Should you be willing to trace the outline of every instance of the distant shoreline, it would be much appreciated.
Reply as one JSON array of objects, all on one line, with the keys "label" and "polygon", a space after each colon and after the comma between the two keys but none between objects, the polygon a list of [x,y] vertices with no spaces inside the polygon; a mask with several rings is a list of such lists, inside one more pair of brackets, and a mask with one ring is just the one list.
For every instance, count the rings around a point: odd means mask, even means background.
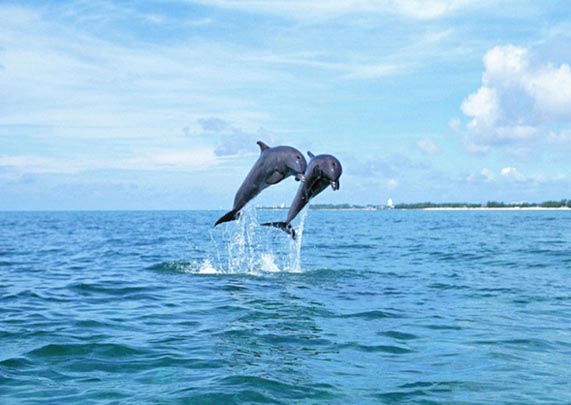
[{"label": "distant shoreline", "polygon": [[[374,208],[360,207],[340,208],[310,207],[311,210],[324,211],[393,211],[391,210],[402,211],[418,210],[429,211],[551,211],[555,210],[556,211],[560,210],[564,211],[571,210],[571,207],[542,207],[538,206],[526,207],[487,207],[483,206],[481,207],[438,207],[416,208]],[[289,207],[282,208],[280,207],[259,207],[260,210],[273,211],[285,211],[289,209]]]},{"label": "distant shoreline", "polygon": [[[541,207],[537,206],[531,207],[519,207],[514,207],[440,207],[420,208],[420,210],[437,211],[460,210],[465,210],[488,211],[520,211],[524,210],[529,211],[558,210],[570,210],[571,208],[566,206],[564,207]],[[398,210],[403,210],[402,208]]]}]

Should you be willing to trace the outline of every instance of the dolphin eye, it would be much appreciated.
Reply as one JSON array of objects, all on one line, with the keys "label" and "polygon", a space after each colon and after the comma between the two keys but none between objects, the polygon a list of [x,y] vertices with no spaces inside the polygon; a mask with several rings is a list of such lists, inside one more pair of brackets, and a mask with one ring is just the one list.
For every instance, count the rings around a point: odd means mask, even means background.
[{"label": "dolphin eye", "polygon": [[332,166],[336,166],[336,163],[334,162],[333,161]]}]

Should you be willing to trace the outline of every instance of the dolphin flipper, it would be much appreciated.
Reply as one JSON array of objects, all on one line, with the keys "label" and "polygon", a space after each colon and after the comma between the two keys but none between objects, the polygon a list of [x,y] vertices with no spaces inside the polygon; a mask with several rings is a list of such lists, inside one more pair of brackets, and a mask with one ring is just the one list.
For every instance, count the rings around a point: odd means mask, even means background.
[{"label": "dolphin flipper", "polygon": [[272,172],[272,174],[266,179],[266,183],[271,185],[279,183],[280,181],[284,179],[285,175],[280,172],[276,170],[277,171]]},{"label": "dolphin flipper", "polygon": [[295,241],[295,238],[296,234],[294,228],[289,223],[285,222],[267,222],[260,225],[265,226],[270,226],[278,228],[282,230],[292,237]]},{"label": "dolphin flipper", "polygon": [[217,220],[214,226],[216,226],[222,223],[232,221],[238,219],[239,215],[239,212],[235,210],[232,210],[230,211]]}]

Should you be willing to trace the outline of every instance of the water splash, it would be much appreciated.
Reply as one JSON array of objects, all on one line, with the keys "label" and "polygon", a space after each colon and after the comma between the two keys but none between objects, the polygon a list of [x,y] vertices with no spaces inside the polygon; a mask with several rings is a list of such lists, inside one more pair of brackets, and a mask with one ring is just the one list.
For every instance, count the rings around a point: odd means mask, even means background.
[{"label": "water splash", "polygon": [[216,274],[217,270],[213,267],[211,262],[209,259],[205,259],[200,266],[198,273],[203,274]]},{"label": "water splash", "polygon": [[290,249],[290,271],[295,272],[302,272],[301,263],[301,248],[303,236],[303,232],[305,220],[307,215],[307,208],[301,212],[300,221],[296,233],[297,237],[296,240],[290,240],[290,245],[292,245]]},{"label": "water splash", "polygon": [[273,228],[263,227],[258,222],[256,209],[251,206],[243,210],[238,221],[224,225],[222,232],[215,230],[210,232],[211,241],[216,252],[214,256],[205,258],[198,269],[199,274],[230,274],[241,273],[258,275],[263,273],[290,272],[301,272],[301,246],[303,234],[303,229],[307,211],[303,211],[300,217],[300,221],[296,231],[295,241]]}]

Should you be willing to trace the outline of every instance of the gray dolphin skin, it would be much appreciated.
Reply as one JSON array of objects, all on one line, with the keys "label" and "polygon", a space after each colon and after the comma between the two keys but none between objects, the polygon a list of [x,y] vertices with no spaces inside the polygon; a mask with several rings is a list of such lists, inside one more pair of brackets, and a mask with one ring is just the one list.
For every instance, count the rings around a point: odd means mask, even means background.
[{"label": "gray dolphin skin", "polygon": [[289,146],[284,146],[270,147],[261,141],[256,142],[260,148],[260,156],[253,166],[236,193],[232,210],[227,213],[215,222],[215,227],[219,224],[237,219],[242,208],[262,191],[266,188],[279,182],[288,177],[293,175],[297,181],[304,179],[303,173],[305,172],[307,165],[305,158],[299,150]]},{"label": "gray dolphin skin", "polygon": [[339,189],[340,184],[339,179],[342,173],[342,167],[338,159],[331,155],[324,154],[316,156],[307,151],[311,159],[305,172],[305,180],[300,185],[288,212],[286,220],[282,222],[270,222],[262,224],[264,226],[273,226],[281,229],[290,235],[295,239],[295,231],[290,223],[308,203],[309,201],[324,190],[330,185],[334,191]]}]

